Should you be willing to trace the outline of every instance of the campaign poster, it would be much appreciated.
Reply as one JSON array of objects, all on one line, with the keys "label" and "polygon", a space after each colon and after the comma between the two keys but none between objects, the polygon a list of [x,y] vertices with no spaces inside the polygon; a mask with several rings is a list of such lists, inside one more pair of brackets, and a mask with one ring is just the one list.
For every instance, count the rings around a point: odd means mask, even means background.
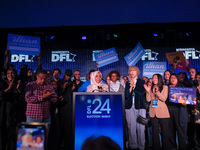
[{"label": "campaign poster", "polygon": [[7,49],[11,51],[11,54],[19,54],[34,55],[38,55],[40,52],[40,37],[36,37],[28,36],[13,34],[8,34]]},{"label": "campaign poster", "polygon": [[124,57],[125,60],[128,66],[134,66],[142,57],[146,52],[145,51],[140,43],[140,41],[136,46],[129,54]]},{"label": "campaign poster", "polygon": [[179,52],[175,52],[165,53],[165,54],[167,58],[168,63],[171,64],[185,62],[186,60],[185,59],[185,55],[184,57],[183,51],[177,51]]},{"label": "campaign poster", "polygon": [[108,64],[110,64],[119,60],[118,56],[114,47],[109,49],[108,49],[101,52],[97,53],[94,54],[96,62],[97,63],[98,63],[97,67],[99,68]]},{"label": "campaign poster", "polygon": [[196,88],[192,88],[180,87],[170,87],[169,92],[169,101],[175,103],[182,103],[180,104],[185,103],[191,105],[196,105],[197,103],[196,92]]},{"label": "campaign poster", "polygon": [[163,76],[164,73],[166,69],[166,62],[143,62],[143,76],[145,76],[149,78],[153,78],[151,77],[155,74],[159,74]]},{"label": "campaign poster", "polygon": [[94,137],[105,136],[109,137],[118,144],[121,148],[122,149],[124,149],[124,132],[123,128],[124,114],[124,110],[123,93],[84,93],[78,92],[73,94],[74,102],[74,116],[73,114],[74,122],[74,150],[80,150],[85,140],[90,137]]}]

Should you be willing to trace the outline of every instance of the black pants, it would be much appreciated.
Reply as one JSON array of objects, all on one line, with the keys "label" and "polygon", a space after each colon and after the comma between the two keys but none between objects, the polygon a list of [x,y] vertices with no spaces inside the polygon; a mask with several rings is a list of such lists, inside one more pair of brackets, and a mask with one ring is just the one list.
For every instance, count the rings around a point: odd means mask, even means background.
[{"label": "black pants", "polygon": [[187,131],[188,135],[188,149],[193,149],[191,148],[196,149],[200,149],[200,133],[199,135],[200,131],[200,124],[196,124],[191,122],[189,123],[188,124],[188,133]]},{"label": "black pants", "polygon": [[180,148],[180,150],[184,150],[188,149],[186,147],[187,129],[187,123],[184,125],[180,125],[180,109],[177,107],[168,107],[170,115],[169,128],[169,138],[170,144],[169,142],[170,149],[177,148],[176,139],[176,131],[178,135],[179,150]]},{"label": "black pants", "polygon": [[[154,150],[159,150],[161,149],[165,150],[169,150],[169,141],[168,130],[169,124],[168,126],[169,122],[169,118],[161,118],[153,117],[155,118],[151,118],[152,130],[153,142],[153,146]],[[162,148],[161,147],[159,135],[159,123],[161,128],[162,144]]]}]

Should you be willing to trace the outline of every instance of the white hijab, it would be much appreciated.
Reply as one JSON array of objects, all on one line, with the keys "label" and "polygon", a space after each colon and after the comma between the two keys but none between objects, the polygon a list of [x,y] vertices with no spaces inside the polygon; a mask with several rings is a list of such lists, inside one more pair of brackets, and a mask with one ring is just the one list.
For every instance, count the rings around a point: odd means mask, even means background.
[{"label": "white hijab", "polygon": [[98,86],[101,87],[103,86],[102,79],[100,83],[97,83],[95,80],[95,78],[98,72],[99,74],[100,72],[101,78],[102,76],[101,72],[99,71],[94,71],[96,72],[92,72],[91,75],[91,80],[92,90],[98,90]]}]

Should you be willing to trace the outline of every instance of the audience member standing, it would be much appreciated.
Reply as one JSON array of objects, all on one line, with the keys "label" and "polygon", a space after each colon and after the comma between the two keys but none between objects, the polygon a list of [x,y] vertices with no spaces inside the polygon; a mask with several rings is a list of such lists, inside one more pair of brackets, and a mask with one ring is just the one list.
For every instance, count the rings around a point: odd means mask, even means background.
[{"label": "audience member standing", "polygon": [[17,71],[13,69],[8,69],[7,74],[7,78],[4,83],[4,87],[2,91],[3,105],[3,116],[2,123],[3,129],[2,131],[3,149],[10,150],[16,149],[15,148],[15,142],[16,131],[16,127],[19,122],[19,114],[18,116],[19,108],[19,95],[21,92],[20,85],[20,81],[17,81]]},{"label": "audience member standing", "polygon": [[196,82],[195,84],[195,76],[197,72],[197,69],[195,68],[190,68],[188,72],[189,72],[190,80],[189,78],[190,82],[190,85],[191,83],[190,87],[195,86]]},{"label": "audience member standing", "polygon": [[111,82],[110,80],[109,88],[109,92],[124,92],[125,90],[123,86],[123,84],[122,86],[119,80],[120,76],[120,73],[117,71],[112,71],[108,74],[110,75]]},{"label": "audience member standing", "polygon": [[37,80],[32,82],[28,83],[25,89],[25,99],[27,103],[27,107],[26,111],[27,121],[25,122],[39,122],[50,123],[51,119],[50,114],[50,106],[51,102],[56,102],[58,98],[56,93],[52,86],[46,83],[46,80],[47,74],[45,70],[39,70],[36,75]]},{"label": "audience member standing", "polygon": [[131,78],[129,78],[129,82],[126,83],[125,92],[126,102],[127,100],[125,107],[127,124],[128,128],[128,134],[129,138],[128,140],[129,148],[134,149],[140,148],[138,149],[143,150],[144,150],[145,146],[145,125],[140,124],[136,121],[139,115],[143,117],[144,118],[146,118],[146,113],[145,96],[144,98],[145,91],[144,87],[145,81],[139,78],[138,77],[139,73],[140,73],[139,69],[135,66],[133,66],[129,68],[129,74]]},{"label": "audience member standing", "polygon": [[[146,99],[149,103],[149,100],[151,103],[149,107],[149,113],[151,120],[152,128],[153,134],[152,132],[153,138],[153,146],[154,150],[161,150],[159,149],[168,150],[169,148],[169,138],[168,134],[169,120],[170,117],[168,109],[166,104],[165,103],[168,97],[168,88],[165,84],[164,86],[163,83],[162,76],[159,74],[154,74],[153,77],[153,83],[151,87],[145,84],[144,87],[146,91]],[[162,142],[162,146],[161,146],[159,134],[159,123],[161,127]]]},{"label": "audience member standing", "polygon": [[188,128],[188,130],[191,131],[187,133],[191,136],[188,137],[188,148],[198,150],[200,149],[200,133],[199,135],[200,131],[200,72],[199,72],[195,74],[197,75],[196,76],[195,79],[196,83],[194,87],[198,88],[197,89],[197,97],[194,101],[193,104],[195,105],[190,105],[189,109],[190,119],[190,125],[191,129]]},{"label": "audience member standing", "polygon": [[68,149],[71,150],[72,148],[72,103],[73,91],[75,90],[75,86],[73,86],[73,82],[71,80],[72,75],[72,71],[69,69],[68,68],[65,72],[65,74],[62,83],[61,89],[61,93],[59,109],[60,125],[60,144],[64,143],[64,149]]},{"label": "audience member standing", "polygon": [[74,84],[76,88],[75,91],[78,92],[78,89],[81,87],[84,82],[80,80],[80,72],[81,71],[78,70],[74,71],[74,77],[73,84]]},{"label": "audience member standing", "polygon": [[[176,132],[178,135],[178,139],[179,149],[182,150],[186,150],[186,145],[187,129],[188,117],[188,113],[186,105],[186,103],[181,104],[175,103],[173,103],[168,101],[165,103],[167,103],[170,115],[169,128],[168,133],[169,131],[169,148],[172,149],[174,148],[175,149],[177,148],[176,137]],[[181,85],[178,79],[178,75],[174,73],[170,76],[169,88],[170,87],[180,87],[184,85]]]},{"label": "audience member standing", "polygon": [[53,73],[53,80],[57,82],[56,83],[60,86],[61,86],[62,82],[60,78],[61,72],[62,71],[58,68],[54,68]]},{"label": "audience member standing", "polygon": [[168,70],[167,69],[164,73],[164,84],[167,85],[169,84],[169,80],[170,76],[172,73],[172,71]]}]

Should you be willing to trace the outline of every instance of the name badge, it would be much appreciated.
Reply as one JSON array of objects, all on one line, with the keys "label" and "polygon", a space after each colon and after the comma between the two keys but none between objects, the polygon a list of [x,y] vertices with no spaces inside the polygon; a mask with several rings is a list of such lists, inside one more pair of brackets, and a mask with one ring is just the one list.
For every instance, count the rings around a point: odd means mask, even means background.
[{"label": "name badge", "polygon": [[154,99],[153,98],[152,104],[152,108],[157,108],[158,102],[158,100]]}]

